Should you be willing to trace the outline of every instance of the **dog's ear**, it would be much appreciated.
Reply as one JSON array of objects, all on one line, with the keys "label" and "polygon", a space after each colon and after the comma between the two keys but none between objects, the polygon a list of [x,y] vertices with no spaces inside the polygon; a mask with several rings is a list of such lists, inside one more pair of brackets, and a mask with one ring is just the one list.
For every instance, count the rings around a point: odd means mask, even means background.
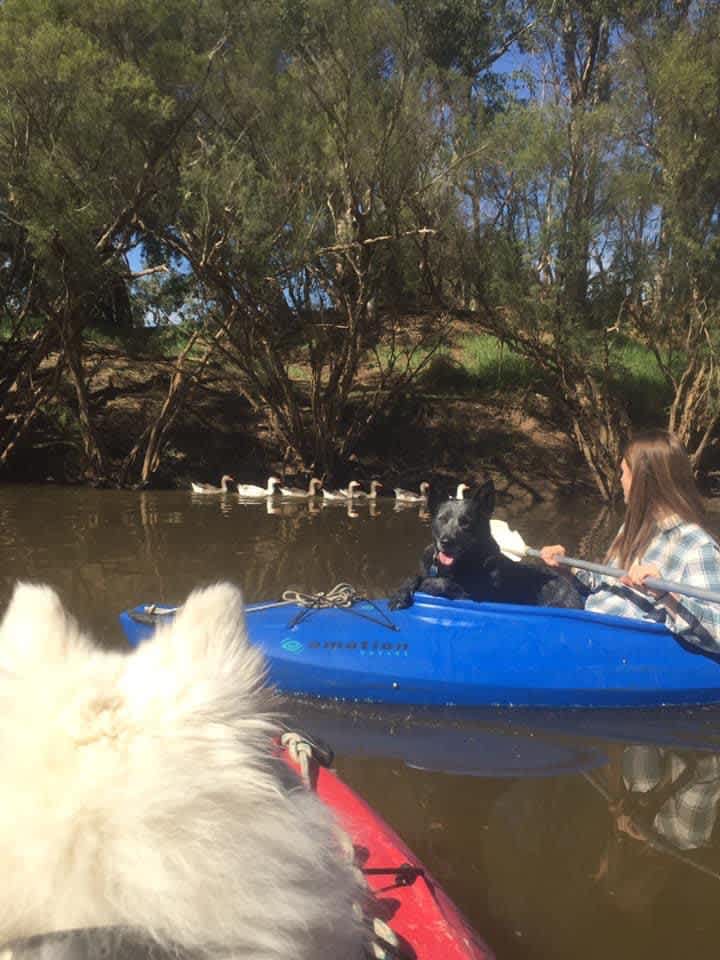
[{"label": "dog's ear", "polygon": [[196,685],[200,699],[207,694],[202,690],[207,680],[216,695],[219,688],[227,687],[228,693],[254,693],[264,684],[266,670],[265,661],[261,650],[248,642],[242,594],[238,588],[228,583],[219,583],[206,588],[195,590],[178,610],[172,621],[157,628],[153,641],[141,645],[134,655],[145,661],[149,673],[161,674],[179,687],[188,683]]},{"label": "dog's ear", "polygon": [[183,648],[183,655],[199,661],[212,657],[225,650],[247,645],[243,599],[240,589],[228,583],[219,583],[212,586],[195,590],[188,597],[186,601],[178,610],[171,624],[156,634],[156,640],[164,644],[169,636],[172,646]]},{"label": "dog's ear", "polygon": [[495,489],[492,479],[489,479],[474,491],[471,498],[475,504],[483,513],[489,517],[492,515],[495,507]]},{"label": "dog's ear", "polygon": [[91,649],[91,644],[83,636],[74,618],[66,612],[57,593],[50,586],[18,582],[0,627],[0,667],[11,672],[21,671],[36,664],[39,670],[53,660],[61,659],[72,649]]}]

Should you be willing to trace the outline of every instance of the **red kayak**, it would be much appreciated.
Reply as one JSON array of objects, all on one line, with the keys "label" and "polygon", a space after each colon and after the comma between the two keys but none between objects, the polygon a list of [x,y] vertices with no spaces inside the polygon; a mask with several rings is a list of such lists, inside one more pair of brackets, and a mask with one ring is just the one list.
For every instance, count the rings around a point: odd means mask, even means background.
[{"label": "red kayak", "polygon": [[282,757],[317,793],[334,812],[353,843],[355,858],[373,895],[372,914],[381,921],[375,923],[379,948],[387,947],[387,956],[407,957],[416,960],[493,960],[493,953],[471,928],[458,909],[407,846],[370,806],[322,762],[318,762],[318,751],[310,740],[293,733],[283,737]]}]

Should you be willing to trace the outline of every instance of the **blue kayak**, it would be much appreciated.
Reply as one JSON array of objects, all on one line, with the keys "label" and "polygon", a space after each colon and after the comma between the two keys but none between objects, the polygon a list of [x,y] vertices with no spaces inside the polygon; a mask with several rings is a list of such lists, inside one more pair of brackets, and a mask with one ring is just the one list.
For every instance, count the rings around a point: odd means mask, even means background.
[{"label": "blue kayak", "polygon": [[[283,693],[340,700],[423,706],[642,707],[720,703],[720,661],[684,645],[662,625],[583,611],[444,599],[418,593],[411,608],[390,612],[385,601],[357,601],[352,607],[311,609],[284,602],[247,605],[247,625],[251,641],[261,647],[268,661],[270,681]],[[157,622],[172,616],[173,608],[144,604],[121,614],[120,621],[132,646],[151,637]]]}]

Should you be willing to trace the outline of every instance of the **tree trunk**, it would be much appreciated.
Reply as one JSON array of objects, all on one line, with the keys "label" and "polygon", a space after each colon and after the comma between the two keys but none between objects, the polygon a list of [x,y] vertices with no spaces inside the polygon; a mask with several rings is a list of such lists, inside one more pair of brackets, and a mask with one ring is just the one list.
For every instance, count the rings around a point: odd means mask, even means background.
[{"label": "tree trunk", "polygon": [[29,406],[22,412],[14,415],[12,427],[4,436],[0,450],[0,465],[6,466],[23,435],[27,432],[38,414],[45,406],[49,400],[57,395],[64,368],[64,358],[60,356],[52,375],[47,382],[40,384],[33,388],[31,393],[32,399]]},{"label": "tree trunk", "polygon": [[73,321],[64,318],[60,321],[64,355],[67,363],[76,398],[78,418],[89,478],[98,481],[107,480],[104,457],[93,427],[83,361],[81,336],[76,331]]},{"label": "tree trunk", "polygon": [[176,360],[175,369],[168,386],[168,390],[160,411],[151,424],[143,432],[122,464],[118,477],[120,485],[126,485],[133,470],[142,455],[142,466],[140,472],[140,482],[146,484],[162,463],[161,453],[162,445],[169,431],[183,407],[197,381],[199,376],[213,354],[217,339],[222,335],[224,331],[218,331],[213,343],[206,351],[203,357],[190,372],[185,368],[191,352],[202,332],[202,328],[198,328],[193,334]]}]

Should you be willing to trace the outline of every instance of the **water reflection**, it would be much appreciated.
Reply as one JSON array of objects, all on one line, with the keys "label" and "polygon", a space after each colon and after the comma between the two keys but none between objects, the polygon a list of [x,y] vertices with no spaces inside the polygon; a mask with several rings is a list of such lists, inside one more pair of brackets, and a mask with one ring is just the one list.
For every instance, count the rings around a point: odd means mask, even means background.
[{"label": "water reflection", "polygon": [[408,767],[437,773],[488,778],[549,777],[596,768],[607,764],[607,752],[591,744],[547,735],[538,736],[536,732],[474,722],[470,719],[458,722],[439,711],[387,709],[368,704],[344,704],[287,698],[282,705],[295,724],[313,738],[327,743],[337,752],[347,756],[381,757],[398,759]]},{"label": "water reflection", "polygon": [[[7,602],[15,579],[43,580],[55,585],[68,605],[113,644],[125,643],[116,623],[116,611],[150,600],[179,603],[196,585],[226,578],[239,584],[250,601],[270,598],[289,588],[317,592],[344,580],[370,596],[381,596],[413,570],[429,536],[414,514],[393,515],[392,501],[331,504],[326,510],[324,501],[264,498],[241,501],[235,496],[208,497],[184,491],[121,492],[65,488],[4,486],[0,500],[0,555],[3,561],[0,579],[0,601]],[[381,529],[363,521],[371,519],[382,523]]]},{"label": "water reflection", "polygon": [[[683,755],[644,745],[617,747],[605,769],[580,771],[580,777],[514,782],[501,791],[490,810],[483,847],[483,865],[490,883],[488,908],[505,949],[513,956],[583,957],[618,956],[674,956],[670,943],[680,941],[703,957],[712,955],[696,922],[698,905],[714,903],[720,890],[719,853],[715,832],[719,787],[719,755]],[[663,784],[668,792],[654,794]]]},{"label": "water reflection", "polygon": [[412,511],[416,512],[419,519],[427,521],[430,521],[431,517],[431,512],[426,502],[415,503],[396,500],[393,506],[393,510],[396,512],[407,511]]},{"label": "water reflection", "polygon": [[[683,855],[682,851],[698,851],[712,846],[720,794],[720,755],[711,753],[682,752],[647,744],[638,744],[616,749],[605,779],[586,772],[586,778],[608,802],[608,810],[612,821],[614,842],[627,838],[658,853],[667,855],[720,881],[720,874],[698,859]],[[611,881],[609,853],[596,876]]]}]

